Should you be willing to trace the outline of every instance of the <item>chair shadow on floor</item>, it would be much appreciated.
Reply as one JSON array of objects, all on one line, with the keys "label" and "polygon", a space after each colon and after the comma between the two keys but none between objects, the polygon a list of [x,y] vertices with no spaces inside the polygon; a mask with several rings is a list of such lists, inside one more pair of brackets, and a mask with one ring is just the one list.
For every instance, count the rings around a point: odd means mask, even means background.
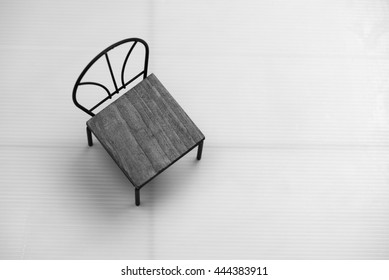
[{"label": "chair shadow on floor", "polygon": [[89,206],[105,213],[104,208],[106,207],[120,209],[136,208],[133,202],[133,187],[126,177],[120,169],[101,146],[97,142],[92,149],[86,145],[77,150],[73,161],[69,167],[69,174],[74,177],[73,184],[68,190],[89,197],[85,201]]},{"label": "chair shadow on floor", "polygon": [[[73,196],[78,193],[83,197],[88,197],[84,200],[92,208],[106,215],[105,207],[118,210],[139,208],[133,203],[134,199],[134,195],[133,186],[97,140],[92,148],[87,146],[81,147],[75,152],[74,160],[69,166],[68,174],[73,177],[74,184],[68,187],[68,192],[72,192]],[[149,188],[142,189],[142,203],[146,208],[153,209],[151,201],[154,203],[159,200],[161,204],[169,203],[169,197],[176,197],[178,200],[181,195],[185,195],[185,186],[195,178],[197,174],[195,166],[200,167],[200,163],[196,158],[197,151],[193,150],[185,157],[159,175],[148,183]],[[78,205],[82,208],[86,205]]]}]

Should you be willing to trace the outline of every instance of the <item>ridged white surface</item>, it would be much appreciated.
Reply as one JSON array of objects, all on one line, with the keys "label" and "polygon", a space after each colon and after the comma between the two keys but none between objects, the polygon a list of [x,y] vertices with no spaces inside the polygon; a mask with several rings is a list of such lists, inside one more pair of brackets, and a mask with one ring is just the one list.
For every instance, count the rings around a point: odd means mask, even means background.
[{"label": "ridged white surface", "polygon": [[[382,0],[307,1],[302,0],[256,1],[98,1],[20,1],[0,2],[0,69],[1,91],[0,116],[0,259],[385,259],[389,258],[389,117],[389,2]],[[135,207],[132,186],[98,142],[90,149],[86,144],[85,121],[89,118],[72,104],[71,93],[76,78],[92,57],[108,45],[125,37],[142,37],[151,47],[150,68],[176,98],[206,136],[202,161],[196,162],[194,150],[141,190],[141,207]]]}]

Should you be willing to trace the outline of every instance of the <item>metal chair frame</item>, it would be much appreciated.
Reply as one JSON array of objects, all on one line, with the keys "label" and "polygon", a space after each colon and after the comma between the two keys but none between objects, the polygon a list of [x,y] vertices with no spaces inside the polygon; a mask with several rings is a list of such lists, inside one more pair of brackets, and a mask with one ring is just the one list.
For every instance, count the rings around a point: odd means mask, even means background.
[{"label": "metal chair frame", "polygon": [[[95,115],[92,111],[109,99],[111,99],[114,94],[119,94],[119,91],[124,88],[143,74],[143,79],[147,77],[148,64],[149,56],[149,49],[148,45],[144,40],[137,38],[129,38],[120,41],[110,46],[105,49],[100,53],[87,65],[78,78],[74,86],[72,98],[75,105],[82,110],[91,116]],[[112,79],[115,88],[113,92],[110,92],[108,88],[100,83],[87,81],[88,82],[82,82],[83,78],[90,68],[103,56],[105,57]],[[81,105],[77,100],[77,93],[78,87],[85,85],[91,85],[98,86],[102,88],[106,91],[108,96],[92,107],[93,108],[88,109]],[[141,43],[145,47],[145,51],[144,69],[130,80],[126,82],[124,80],[124,73],[127,62],[131,54],[137,43]],[[109,57],[108,52],[117,47],[123,44],[130,43],[128,42],[133,42],[133,43],[128,52],[123,63],[121,71],[121,85],[119,87],[114,75]],[[88,135],[88,143],[89,141],[89,133]]]},{"label": "metal chair frame", "polygon": [[[118,94],[120,90],[124,89],[131,83],[138,78],[143,75],[144,80],[147,76],[149,56],[149,49],[148,45],[144,40],[137,38],[129,38],[120,41],[108,47],[101,52],[87,65],[78,78],[74,86],[73,91],[72,98],[75,105],[83,111],[93,117],[94,115],[93,110],[100,106],[107,100],[112,98],[113,95]],[[95,82],[88,81],[86,82],[82,82],[83,78],[90,68],[104,55],[113,83],[114,87],[114,91],[110,92],[108,88],[102,84]],[[86,85],[92,85],[100,87],[104,89],[107,93],[107,97],[106,97],[95,105],[92,108],[88,109],[80,104],[77,100],[77,91],[79,86],[83,86]],[[126,82],[124,80],[124,74],[127,62],[133,50],[138,43],[142,44],[145,49],[145,53],[144,66],[142,71],[136,75]],[[119,87],[113,72],[112,67],[108,54],[111,50],[123,44],[130,43],[128,42],[133,42],[126,56],[122,66],[121,73],[121,84]],[[90,129],[86,126],[88,145],[93,147],[92,133]],[[140,206],[140,188],[135,188],[135,202],[136,206]],[[203,145],[204,139],[198,144],[197,159],[200,160],[202,155]],[[190,150],[186,151],[189,152]]]}]

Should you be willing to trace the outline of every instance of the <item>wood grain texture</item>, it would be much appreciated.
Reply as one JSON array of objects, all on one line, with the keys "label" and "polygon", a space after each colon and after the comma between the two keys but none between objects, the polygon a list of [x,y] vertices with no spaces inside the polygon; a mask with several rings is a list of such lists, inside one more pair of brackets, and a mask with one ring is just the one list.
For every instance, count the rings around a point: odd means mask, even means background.
[{"label": "wood grain texture", "polygon": [[151,179],[177,160],[204,139],[204,136],[194,123],[156,77],[152,74],[138,84],[87,122],[87,125],[136,188],[141,187]]},{"label": "wood grain texture", "polygon": [[146,84],[150,84],[153,88],[156,93],[156,96],[160,97],[159,99],[168,107],[171,112],[174,112],[174,114],[178,119],[185,127],[195,142],[199,142],[205,138],[201,131],[197,127],[181,107],[171,95],[168,91],[158,79],[155,75],[151,75],[147,81],[146,79]]}]

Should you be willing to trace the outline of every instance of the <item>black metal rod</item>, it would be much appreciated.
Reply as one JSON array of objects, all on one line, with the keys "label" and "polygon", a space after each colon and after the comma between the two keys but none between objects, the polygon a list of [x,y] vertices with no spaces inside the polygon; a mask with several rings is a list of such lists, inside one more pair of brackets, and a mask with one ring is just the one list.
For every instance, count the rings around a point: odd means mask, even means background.
[{"label": "black metal rod", "polygon": [[[118,88],[114,75],[110,61],[107,53],[105,53],[106,60],[109,68],[112,79],[116,90],[116,92],[118,92]],[[110,97],[111,99],[111,94]]]},{"label": "black metal rod", "polygon": [[145,72],[143,71],[141,72],[135,76],[130,80],[126,83],[125,82],[124,86],[122,86],[118,89],[120,90],[124,88],[135,80],[139,77]]},{"label": "black metal rod", "polygon": [[202,155],[203,145],[204,140],[203,140],[199,143],[198,147],[197,158],[197,160],[200,160]]},{"label": "black metal rod", "polygon": [[140,189],[136,188],[135,189],[135,202],[136,206],[139,206],[140,204]]},{"label": "black metal rod", "polygon": [[93,146],[92,134],[90,129],[87,127],[86,126],[87,136],[88,144],[89,146]]},{"label": "black metal rod", "polygon": [[122,68],[121,75],[122,84],[123,88],[125,88],[124,75],[125,67],[127,63],[127,61],[136,44],[137,44],[137,41],[135,41],[131,47],[125,58]]},{"label": "black metal rod", "polygon": [[148,69],[149,53],[149,49],[148,45],[144,43],[145,49],[145,56],[144,71],[144,75],[143,77],[144,79],[147,78],[148,73]]},{"label": "black metal rod", "polygon": [[[89,110],[92,111],[103,103],[107,100],[111,98],[112,97],[107,97],[105,98],[98,103]],[[93,115],[94,117],[94,114]]]},{"label": "black metal rod", "polygon": [[[74,104],[79,108],[91,116],[96,115],[91,111],[100,105],[114,94],[119,93],[119,90],[123,88],[138,77],[143,74],[143,78],[147,77],[148,64],[149,58],[149,47],[147,43],[143,40],[139,38],[129,38],[120,41],[108,47],[98,54],[84,69],[81,73],[76,82],[73,88],[72,99]],[[113,71],[107,53],[111,50],[120,45],[124,44],[130,42],[141,43],[145,49],[145,62],[143,71],[129,82],[125,83],[124,85],[119,88],[114,77]],[[102,56],[105,56],[106,58],[113,82],[115,86],[115,92],[111,93],[106,87],[98,83],[90,82],[82,82],[83,78],[88,71]],[[90,110],[85,107],[78,102],[77,97],[77,91],[78,87],[83,84],[91,84],[99,86],[103,88],[108,93],[108,98],[107,98],[100,102],[91,109]],[[122,67],[122,77],[124,70]],[[136,45],[133,43],[132,48]],[[128,57],[125,58],[128,60]]]},{"label": "black metal rod", "polygon": [[[95,105],[90,109],[88,110],[91,112],[106,101],[107,100],[111,98],[111,96],[112,96],[116,93],[118,92],[112,92],[114,93],[110,93],[108,97],[105,98]],[[126,86],[132,82],[143,74],[143,70],[124,85]],[[118,88],[119,91],[125,87],[122,86]],[[93,112],[92,114],[88,112],[90,114],[93,116],[94,116]]]},{"label": "black metal rod", "polygon": [[96,82],[83,82],[78,84],[80,85],[78,86],[85,85],[94,85],[102,87],[108,94],[109,98],[110,96],[111,95],[109,90],[108,89],[108,88],[101,84]]}]

